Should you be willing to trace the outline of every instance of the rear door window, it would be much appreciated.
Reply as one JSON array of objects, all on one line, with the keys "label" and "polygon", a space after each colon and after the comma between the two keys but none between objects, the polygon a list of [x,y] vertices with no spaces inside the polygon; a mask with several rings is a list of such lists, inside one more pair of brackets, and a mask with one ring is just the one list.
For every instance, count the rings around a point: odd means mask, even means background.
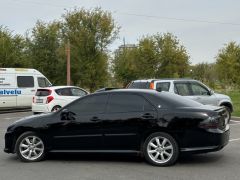
[{"label": "rear door window", "polygon": [[54,91],[60,96],[73,96],[71,89],[72,88],[61,88],[63,89],[58,89]]},{"label": "rear door window", "polygon": [[17,84],[19,88],[23,88],[34,87],[34,80],[33,76],[17,76]]},{"label": "rear door window", "polygon": [[140,112],[144,111],[145,99],[137,95],[131,94],[112,94],[109,100],[107,107],[107,112],[109,113],[113,113],[130,112]]},{"label": "rear door window", "polygon": [[175,93],[180,95],[183,96],[191,96],[191,92],[189,87],[189,83],[185,83],[183,82],[181,83],[174,83],[174,91]]},{"label": "rear door window", "polygon": [[156,85],[156,90],[159,91],[169,91],[170,83],[171,82],[158,82]]}]

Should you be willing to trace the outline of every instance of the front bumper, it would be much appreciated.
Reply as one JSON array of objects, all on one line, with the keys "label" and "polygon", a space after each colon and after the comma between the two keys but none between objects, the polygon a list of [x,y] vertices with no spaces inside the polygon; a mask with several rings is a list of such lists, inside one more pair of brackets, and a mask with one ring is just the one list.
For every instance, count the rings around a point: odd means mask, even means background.
[{"label": "front bumper", "polygon": [[9,153],[15,153],[15,140],[16,142],[15,137],[13,133],[14,132],[6,132],[5,137],[5,145],[4,152]]}]

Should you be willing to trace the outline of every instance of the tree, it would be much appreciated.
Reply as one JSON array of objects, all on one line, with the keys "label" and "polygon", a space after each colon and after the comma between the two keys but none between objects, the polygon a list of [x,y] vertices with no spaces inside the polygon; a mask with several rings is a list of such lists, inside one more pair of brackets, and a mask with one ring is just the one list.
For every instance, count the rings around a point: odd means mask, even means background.
[{"label": "tree", "polygon": [[116,78],[124,84],[134,79],[153,78],[163,78],[182,77],[186,77],[189,73],[189,68],[190,64],[189,61],[189,57],[184,46],[182,46],[177,38],[169,33],[167,33],[162,35],[158,34],[152,36],[148,36],[141,38],[135,48],[125,48],[121,51],[119,51],[123,53],[115,53],[114,64],[114,70]]},{"label": "tree", "polygon": [[30,59],[32,63],[33,67],[39,70],[50,79],[53,84],[64,84],[65,82],[65,75],[66,69],[65,71],[63,59],[65,54],[64,45],[62,44],[61,35],[61,24],[58,22],[45,23],[40,21],[38,21],[35,26],[32,30],[31,34],[28,38],[27,36],[28,54],[28,59]]},{"label": "tree", "polygon": [[237,85],[239,86],[240,84],[240,78],[239,74],[240,66],[240,45],[236,44],[236,42],[231,42],[227,44],[221,49],[220,50],[216,58],[216,61],[217,71],[219,79],[223,84],[232,86]]},{"label": "tree", "polygon": [[216,84],[218,81],[217,73],[216,68],[216,64],[214,63],[198,63],[200,64],[193,65],[191,68],[191,72],[190,76],[195,79],[205,83],[206,85],[207,83],[210,87],[215,88]]},{"label": "tree", "polygon": [[190,63],[189,61],[189,57],[184,46],[180,44],[180,42],[177,38],[177,37],[170,33],[166,33],[162,35],[158,34],[154,36],[155,42],[156,40],[156,49],[158,58],[159,58],[157,66],[158,68],[156,73],[155,76],[158,77],[169,78],[167,77],[181,78],[187,76],[189,72],[189,67]]},{"label": "tree", "polygon": [[125,86],[131,81],[138,78],[139,76],[139,71],[137,68],[137,64],[138,50],[136,47],[130,48],[122,46],[122,47],[115,51],[115,56],[113,60],[113,69],[114,75],[117,81],[121,83],[124,87]]},{"label": "tree", "polygon": [[108,75],[108,62],[107,47],[116,39],[119,29],[119,28],[115,23],[110,13],[102,10],[99,8],[91,10],[77,9],[70,11],[63,15],[63,31],[65,43],[68,39],[71,43],[71,47],[72,79],[73,83],[88,88],[92,91],[102,86],[104,86],[107,81]]},{"label": "tree", "polygon": [[30,62],[27,61],[25,57],[26,57],[25,48],[25,41],[23,37],[19,35],[13,35],[13,33],[8,29],[4,27],[0,26],[0,67],[26,67],[30,66]]}]

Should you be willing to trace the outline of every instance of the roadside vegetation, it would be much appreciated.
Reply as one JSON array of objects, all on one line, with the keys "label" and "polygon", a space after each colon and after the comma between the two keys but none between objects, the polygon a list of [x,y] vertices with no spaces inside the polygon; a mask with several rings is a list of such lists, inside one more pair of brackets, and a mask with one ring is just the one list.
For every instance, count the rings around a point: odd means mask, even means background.
[{"label": "roadside vegetation", "polygon": [[223,91],[221,92],[231,97],[233,103],[234,111],[232,114],[232,116],[236,116],[240,117],[240,91],[238,90],[234,90],[230,91]]},{"label": "roadside vegetation", "polygon": [[117,39],[121,29],[110,12],[97,8],[89,10],[76,8],[63,14],[57,19],[51,22],[45,22],[38,20],[33,28],[29,30],[23,35],[15,33],[3,25],[0,25],[0,67],[34,68],[37,69],[47,76],[54,85],[62,85],[66,84],[66,45],[70,41],[71,53],[71,78],[72,84],[87,89],[91,92],[99,88],[108,86],[123,87],[131,81],[136,79],[159,78],[193,78],[199,80],[208,85],[213,89],[227,94],[232,98],[235,110],[233,115],[240,115],[240,78],[239,74],[240,66],[240,45],[235,42],[228,42],[218,51],[214,63],[207,63],[208,60],[203,60],[203,63],[192,65],[190,61],[190,57],[185,46],[174,34],[161,32],[151,35],[142,35],[136,43],[130,45],[125,43],[113,52],[110,51],[109,46]]}]

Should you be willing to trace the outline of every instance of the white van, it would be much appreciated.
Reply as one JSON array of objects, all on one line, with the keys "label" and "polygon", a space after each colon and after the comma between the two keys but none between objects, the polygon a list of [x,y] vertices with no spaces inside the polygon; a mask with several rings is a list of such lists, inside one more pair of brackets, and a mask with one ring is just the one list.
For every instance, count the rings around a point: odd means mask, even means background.
[{"label": "white van", "polygon": [[37,88],[42,87],[47,87],[51,86],[51,84],[47,78],[42,74],[38,71],[34,69],[14,68],[0,68],[0,110],[4,109],[19,108],[30,108],[32,103],[32,99],[36,92]]}]

